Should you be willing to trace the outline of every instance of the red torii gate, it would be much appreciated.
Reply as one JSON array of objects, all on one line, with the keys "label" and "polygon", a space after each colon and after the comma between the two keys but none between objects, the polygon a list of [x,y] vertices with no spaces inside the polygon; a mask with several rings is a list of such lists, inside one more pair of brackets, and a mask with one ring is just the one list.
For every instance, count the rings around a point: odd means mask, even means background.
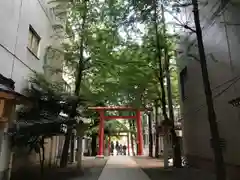
[{"label": "red torii gate", "polygon": [[[105,120],[120,119],[136,119],[137,131],[137,142],[138,146],[137,155],[143,155],[143,137],[142,128],[141,113],[141,109],[138,109],[130,107],[115,106],[113,107],[109,106],[111,107],[90,107],[87,109],[96,110],[99,114],[100,121],[99,128],[99,132],[98,134],[99,138],[99,142],[98,157],[104,157],[104,122]],[[136,113],[136,115],[134,116],[105,116],[105,111],[116,111],[114,110],[121,111],[132,111]]]}]

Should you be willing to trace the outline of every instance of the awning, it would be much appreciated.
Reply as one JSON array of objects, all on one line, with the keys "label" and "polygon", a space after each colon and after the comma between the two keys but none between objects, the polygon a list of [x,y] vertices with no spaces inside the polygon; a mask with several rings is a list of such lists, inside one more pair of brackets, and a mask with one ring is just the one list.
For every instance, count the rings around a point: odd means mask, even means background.
[{"label": "awning", "polygon": [[12,100],[16,102],[16,104],[23,104],[28,103],[30,102],[27,97],[21,94],[6,86],[2,84],[0,84],[0,99],[7,100]]}]

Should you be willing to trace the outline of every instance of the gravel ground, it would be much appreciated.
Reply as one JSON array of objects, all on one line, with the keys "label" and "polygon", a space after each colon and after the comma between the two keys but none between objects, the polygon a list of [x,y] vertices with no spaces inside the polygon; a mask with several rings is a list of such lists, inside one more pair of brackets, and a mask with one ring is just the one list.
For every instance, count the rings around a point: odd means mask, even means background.
[{"label": "gravel ground", "polygon": [[152,180],[214,180],[216,179],[214,175],[206,172],[201,171],[196,169],[190,168],[182,168],[178,169],[172,168],[166,169],[162,168],[164,167],[163,160],[146,157],[133,157],[133,158],[136,162],[149,177]]},{"label": "gravel ground", "polygon": [[40,179],[40,172],[39,174],[40,169],[39,166],[34,167],[30,167],[23,169],[18,170],[17,172],[13,172],[11,178],[11,180],[27,179],[41,180],[39,179],[50,180],[54,180],[52,179],[61,180],[97,180],[101,173],[107,161],[107,159],[97,159],[94,157],[84,157],[83,161],[83,165],[84,169],[83,172],[77,169],[75,164],[69,164],[67,168],[45,168],[44,172],[44,176]]}]

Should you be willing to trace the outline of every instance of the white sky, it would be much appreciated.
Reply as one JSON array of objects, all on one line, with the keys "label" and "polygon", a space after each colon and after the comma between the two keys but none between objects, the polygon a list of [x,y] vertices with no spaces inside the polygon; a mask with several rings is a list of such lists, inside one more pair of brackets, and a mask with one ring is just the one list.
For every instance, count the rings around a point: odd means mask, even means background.
[{"label": "white sky", "polygon": [[[174,22],[175,21],[173,17],[169,12],[165,12],[165,14],[166,28],[168,33],[173,34],[174,32],[174,26],[171,24],[169,23],[172,22],[170,23]],[[134,41],[140,43],[140,44],[142,43],[141,38],[141,36],[139,35],[137,35],[133,33],[132,36],[133,39],[134,37]],[[143,33],[145,32],[145,28],[144,24],[137,23],[136,25],[138,29],[142,32],[140,33]],[[121,36],[125,39],[127,39],[124,37],[127,37],[127,34],[123,31],[120,30],[119,32]],[[131,34],[131,32],[127,32],[130,34]]]}]

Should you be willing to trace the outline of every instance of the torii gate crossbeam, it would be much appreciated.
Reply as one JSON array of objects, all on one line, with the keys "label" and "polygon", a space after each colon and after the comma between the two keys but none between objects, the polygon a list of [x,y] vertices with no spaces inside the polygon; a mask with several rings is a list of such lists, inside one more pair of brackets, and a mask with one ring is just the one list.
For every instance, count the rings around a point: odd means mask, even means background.
[{"label": "torii gate crossbeam", "polygon": [[[119,106],[115,107],[90,107],[87,109],[96,110],[99,114],[100,121],[99,126],[99,134],[98,132],[99,142],[98,157],[104,157],[104,122],[105,120],[118,119],[134,119],[136,120],[137,130],[137,145],[138,143],[137,155],[143,155],[143,134],[142,130],[141,111],[143,110],[130,107],[126,107]],[[134,116],[105,116],[105,111],[116,111],[114,110],[121,111],[132,111],[136,113],[136,115]]]}]

